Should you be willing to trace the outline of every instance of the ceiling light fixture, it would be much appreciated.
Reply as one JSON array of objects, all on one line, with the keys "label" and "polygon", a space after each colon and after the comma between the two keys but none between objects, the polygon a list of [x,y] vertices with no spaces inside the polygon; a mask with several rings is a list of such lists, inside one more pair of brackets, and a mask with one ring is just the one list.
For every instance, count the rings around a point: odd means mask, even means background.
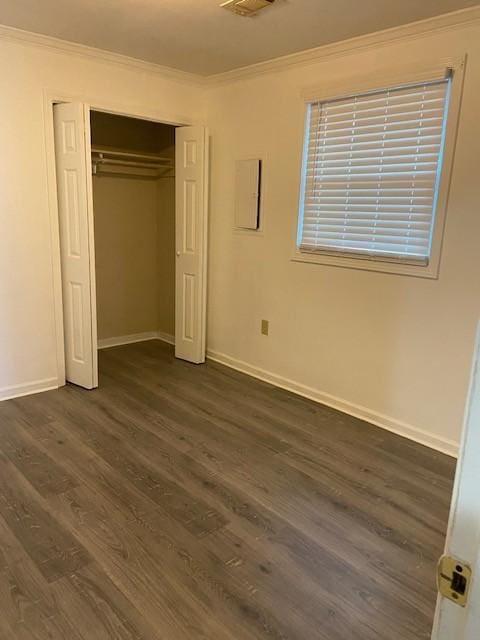
[{"label": "ceiling light fixture", "polygon": [[253,16],[261,10],[273,4],[274,0],[228,0],[220,5],[220,6],[237,14],[244,17],[249,17]]}]

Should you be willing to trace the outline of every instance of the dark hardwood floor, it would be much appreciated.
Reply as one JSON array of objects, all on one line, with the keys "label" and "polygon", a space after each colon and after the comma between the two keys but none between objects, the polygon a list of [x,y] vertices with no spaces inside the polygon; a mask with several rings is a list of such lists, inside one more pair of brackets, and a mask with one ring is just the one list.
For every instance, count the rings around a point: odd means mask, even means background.
[{"label": "dark hardwood floor", "polygon": [[71,386],[54,391],[0,403],[0,638],[26,640],[416,640],[430,637],[435,601],[435,564],[443,549],[455,460],[368,424],[210,362],[199,367],[174,359],[171,346],[154,341],[100,351],[100,388],[90,392]]}]

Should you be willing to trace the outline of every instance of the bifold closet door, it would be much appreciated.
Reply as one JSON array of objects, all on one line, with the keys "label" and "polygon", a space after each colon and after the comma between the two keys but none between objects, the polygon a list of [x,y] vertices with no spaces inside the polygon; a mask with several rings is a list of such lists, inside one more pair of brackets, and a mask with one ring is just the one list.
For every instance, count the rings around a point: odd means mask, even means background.
[{"label": "bifold closet door", "polygon": [[206,312],[206,272],[207,250],[207,220],[208,132],[203,126],[181,127],[176,129],[175,187],[176,201],[176,263],[175,322],[175,357],[195,363],[205,362]]},{"label": "bifold closet door", "polygon": [[54,105],[54,128],[61,256],[65,348],[66,380],[88,389],[98,386],[94,250],[93,217],[93,206],[91,186],[91,171],[88,108],[80,102]]}]

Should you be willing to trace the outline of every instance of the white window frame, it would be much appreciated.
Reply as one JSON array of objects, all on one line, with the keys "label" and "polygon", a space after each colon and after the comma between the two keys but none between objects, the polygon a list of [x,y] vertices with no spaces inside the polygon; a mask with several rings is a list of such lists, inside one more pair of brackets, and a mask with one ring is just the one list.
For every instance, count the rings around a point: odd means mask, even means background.
[{"label": "white window frame", "polygon": [[[436,279],[439,274],[440,261],[457,133],[465,64],[465,56],[460,59],[443,59],[437,63],[414,69],[390,73],[386,75],[371,75],[353,79],[334,86],[307,89],[302,92],[302,128],[303,134],[299,173],[300,175],[298,200],[299,206],[295,220],[294,248],[292,257],[293,261],[364,270]],[[305,188],[303,170],[308,137],[306,113],[311,102],[326,102],[373,91],[425,82],[445,76],[451,74],[450,96],[449,100],[441,172],[434,215],[430,258],[427,265],[401,263],[380,258],[363,258],[323,253],[306,252],[299,249],[297,242]]]}]

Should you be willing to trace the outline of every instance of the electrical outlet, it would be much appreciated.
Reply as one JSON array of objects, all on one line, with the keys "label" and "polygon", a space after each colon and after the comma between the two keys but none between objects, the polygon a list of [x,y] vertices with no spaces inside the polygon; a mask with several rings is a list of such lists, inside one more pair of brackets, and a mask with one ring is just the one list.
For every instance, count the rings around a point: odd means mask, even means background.
[{"label": "electrical outlet", "polygon": [[269,332],[269,321],[267,320],[262,319],[261,324],[261,334],[268,336]]}]

